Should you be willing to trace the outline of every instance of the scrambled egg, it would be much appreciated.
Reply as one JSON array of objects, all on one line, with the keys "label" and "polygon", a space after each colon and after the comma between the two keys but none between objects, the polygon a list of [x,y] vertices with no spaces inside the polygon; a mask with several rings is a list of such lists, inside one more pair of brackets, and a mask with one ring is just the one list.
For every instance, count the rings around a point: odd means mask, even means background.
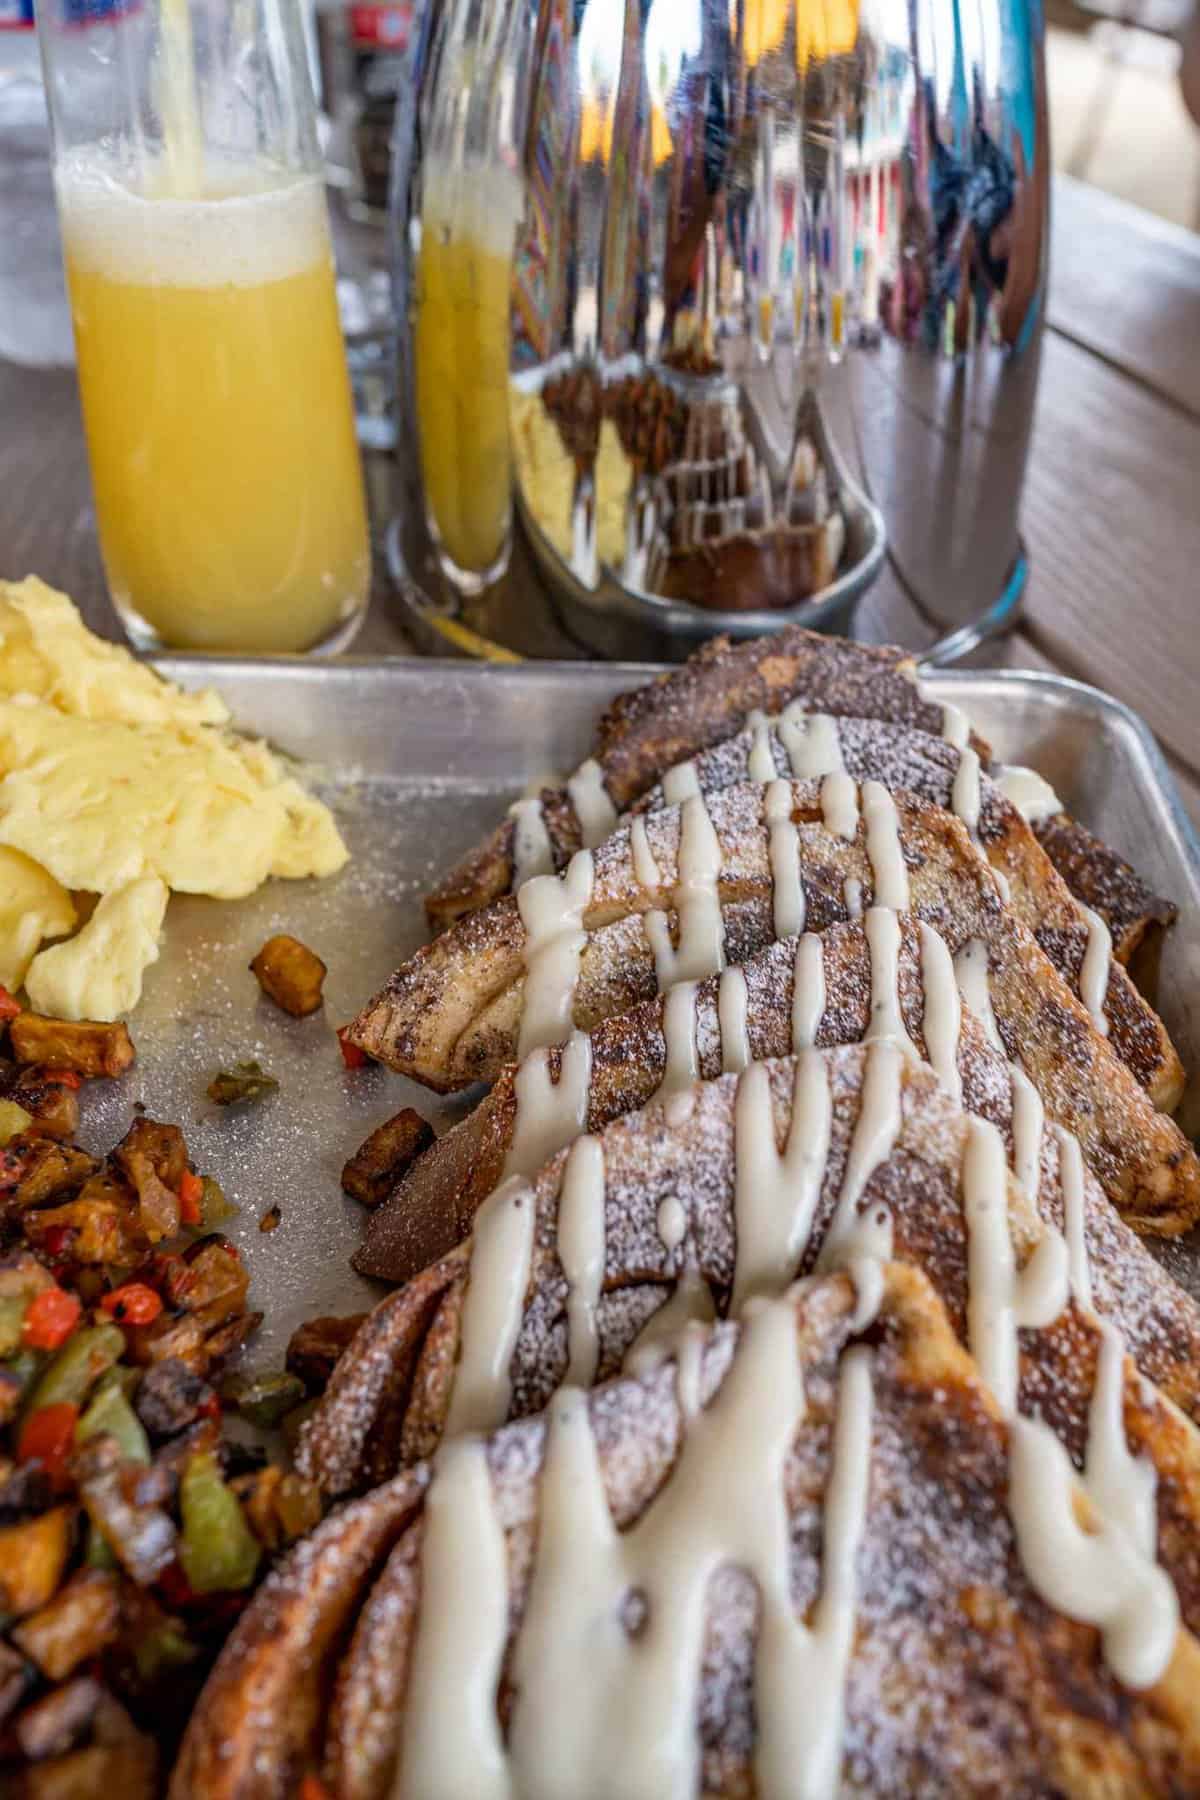
[{"label": "scrambled egg", "polygon": [[191,695],[162,679],[121,646],[97,638],[88,630],[70,599],[33,576],[21,582],[0,582],[0,696],[37,699],[74,718],[116,720],[127,724],[218,725],[229,723],[228,707],[212,689]]},{"label": "scrambled egg", "polygon": [[28,970],[25,985],[31,1003],[37,1011],[53,1017],[114,1019],[131,1010],[140,1000],[144,970],[158,959],[161,929],[169,895],[167,885],[156,876],[142,876],[100,898],[91,918],[75,936],[35,956]]},{"label": "scrambled egg", "polygon": [[[91,636],[70,601],[33,578],[23,583],[0,583],[0,983],[15,988],[24,980],[34,1007],[61,1017],[111,1019],[137,1005],[145,969],[155,960],[169,889],[232,899],[252,893],[270,875],[295,878],[333,874],[348,854],[329,810],[305,791],[264,744],[241,740],[222,728],[230,715],[216,693],[186,694],[119,648]],[[102,896],[91,918],[77,936],[37,955],[40,943],[71,932],[77,919],[68,889]]]},{"label": "scrambled egg", "polygon": [[12,991],[22,986],[31,961],[44,940],[62,937],[73,930],[78,916],[70,895],[58,881],[35,861],[16,850],[0,849],[0,984]]}]

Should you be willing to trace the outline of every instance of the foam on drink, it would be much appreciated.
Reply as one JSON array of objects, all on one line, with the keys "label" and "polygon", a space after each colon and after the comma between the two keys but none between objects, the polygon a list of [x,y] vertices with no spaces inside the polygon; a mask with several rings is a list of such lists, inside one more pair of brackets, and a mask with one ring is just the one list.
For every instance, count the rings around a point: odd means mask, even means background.
[{"label": "foam on drink", "polygon": [[189,288],[250,287],[286,279],[330,260],[324,193],[316,176],[287,177],[265,165],[249,163],[208,164],[203,195],[178,199],[168,190],[166,164],[152,164],[139,191],[126,184],[113,157],[90,148],[63,158],[57,176],[64,241],[73,264],[125,283]]}]

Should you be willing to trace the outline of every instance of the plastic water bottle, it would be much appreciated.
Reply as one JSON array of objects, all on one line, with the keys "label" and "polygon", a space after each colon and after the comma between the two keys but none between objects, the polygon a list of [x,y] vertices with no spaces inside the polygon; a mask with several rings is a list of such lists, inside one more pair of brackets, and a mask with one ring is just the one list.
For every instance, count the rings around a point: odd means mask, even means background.
[{"label": "plastic water bottle", "polygon": [[74,355],[70,316],[64,282],[52,170],[50,132],[32,11],[33,0],[0,0],[0,357],[33,365],[70,364]]}]

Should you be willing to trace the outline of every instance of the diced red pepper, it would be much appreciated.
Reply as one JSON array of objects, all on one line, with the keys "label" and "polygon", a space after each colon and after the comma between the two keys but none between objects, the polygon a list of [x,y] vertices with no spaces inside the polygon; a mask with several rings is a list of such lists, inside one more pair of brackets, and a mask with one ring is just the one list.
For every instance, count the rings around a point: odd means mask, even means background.
[{"label": "diced red pepper", "polygon": [[348,1041],[346,1033],[350,1027],[343,1027],[338,1029],[337,1036],[344,1064],[347,1070],[357,1070],[365,1066],[369,1060],[367,1053],[356,1045]]},{"label": "diced red pepper", "polygon": [[73,1404],[63,1402],[40,1407],[28,1415],[21,1426],[17,1446],[17,1458],[22,1463],[36,1461],[41,1465],[56,1487],[65,1481],[68,1458],[73,1450],[75,1429],[79,1416],[79,1408]]},{"label": "diced red pepper", "polygon": [[76,1071],[48,1067],[43,1071],[44,1079],[49,1083],[78,1092],[82,1085],[82,1077]]},{"label": "diced red pepper", "polygon": [[152,1287],[140,1282],[129,1282],[109,1292],[100,1302],[101,1308],[118,1323],[136,1326],[145,1326],[153,1322],[162,1311],[163,1304],[160,1296]]},{"label": "diced red pepper", "polygon": [[182,1608],[194,1602],[197,1598],[186,1577],[177,1558],[165,1567],[158,1576],[156,1585],[171,1608]]},{"label": "diced red pepper", "polygon": [[60,1225],[47,1228],[42,1239],[42,1247],[47,1257],[53,1260],[61,1257],[67,1252],[75,1234],[70,1227]]},{"label": "diced red pepper", "polygon": [[222,1414],[222,1403],[217,1393],[211,1392],[197,1407],[197,1417],[216,1421],[220,1421]]},{"label": "diced red pepper", "polygon": [[179,1186],[180,1215],[181,1221],[184,1225],[194,1226],[202,1224],[203,1180],[190,1170],[185,1170]]},{"label": "diced red pepper", "polygon": [[320,1778],[312,1774],[306,1774],[300,1785],[298,1800],[331,1800],[329,1790]]},{"label": "diced red pepper", "polygon": [[42,1289],[30,1303],[23,1322],[23,1343],[34,1350],[53,1351],[60,1347],[71,1334],[81,1315],[82,1307],[78,1297],[58,1287]]},{"label": "diced red pepper", "polygon": [[19,1015],[23,1009],[20,1004],[6,987],[0,986],[0,1022],[6,1022]]}]

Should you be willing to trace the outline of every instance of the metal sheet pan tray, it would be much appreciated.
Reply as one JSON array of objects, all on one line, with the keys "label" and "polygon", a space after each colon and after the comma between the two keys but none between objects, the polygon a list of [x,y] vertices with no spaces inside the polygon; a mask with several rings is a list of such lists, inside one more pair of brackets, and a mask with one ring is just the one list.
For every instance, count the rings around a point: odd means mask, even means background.
[{"label": "metal sheet pan tray", "polygon": [[[631,665],[533,665],[502,669],[429,661],[319,665],[295,661],[177,658],[160,666],[185,686],[218,685],[240,725],[303,761],[336,810],[353,855],[347,869],[329,882],[274,883],[236,904],[176,895],[170,903],[165,946],[132,1025],[140,1056],[129,1076],[88,1098],[85,1139],[97,1148],[117,1141],[139,1100],[154,1117],[180,1121],[198,1167],[213,1173],[242,1211],[228,1229],[247,1256],[265,1324],[247,1354],[253,1367],[278,1365],[291,1330],[305,1317],[363,1309],[380,1291],[351,1273],[348,1260],[360,1236],[363,1212],[339,1190],[340,1167],[369,1131],[405,1103],[415,1105],[440,1129],[465,1109],[379,1068],[346,1073],[333,1031],[427,935],[420,899],[434,877],[484,832],[528,782],[579,761],[603,704],[656,671]],[[1078,817],[1132,859],[1142,874],[1182,908],[1163,954],[1159,1004],[1191,1075],[1184,1120],[1200,1117],[1200,847],[1152,737],[1135,714],[1092,688],[1044,674],[963,672],[936,676],[929,692],[964,707],[1001,757],[1036,765]],[[267,935],[293,931],[329,963],[325,1012],[292,1020],[262,998],[246,964]],[[204,1098],[213,1071],[247,1056],[256,1056],[280,1081],[280,1092],[254,1108],[222,1111]],[[1200,1244],[1166,1246],[1171,1268],[1200,1294]],[[283,1221],[273,1234],[259,1233],[259,1218],[278,1203]]]}]

